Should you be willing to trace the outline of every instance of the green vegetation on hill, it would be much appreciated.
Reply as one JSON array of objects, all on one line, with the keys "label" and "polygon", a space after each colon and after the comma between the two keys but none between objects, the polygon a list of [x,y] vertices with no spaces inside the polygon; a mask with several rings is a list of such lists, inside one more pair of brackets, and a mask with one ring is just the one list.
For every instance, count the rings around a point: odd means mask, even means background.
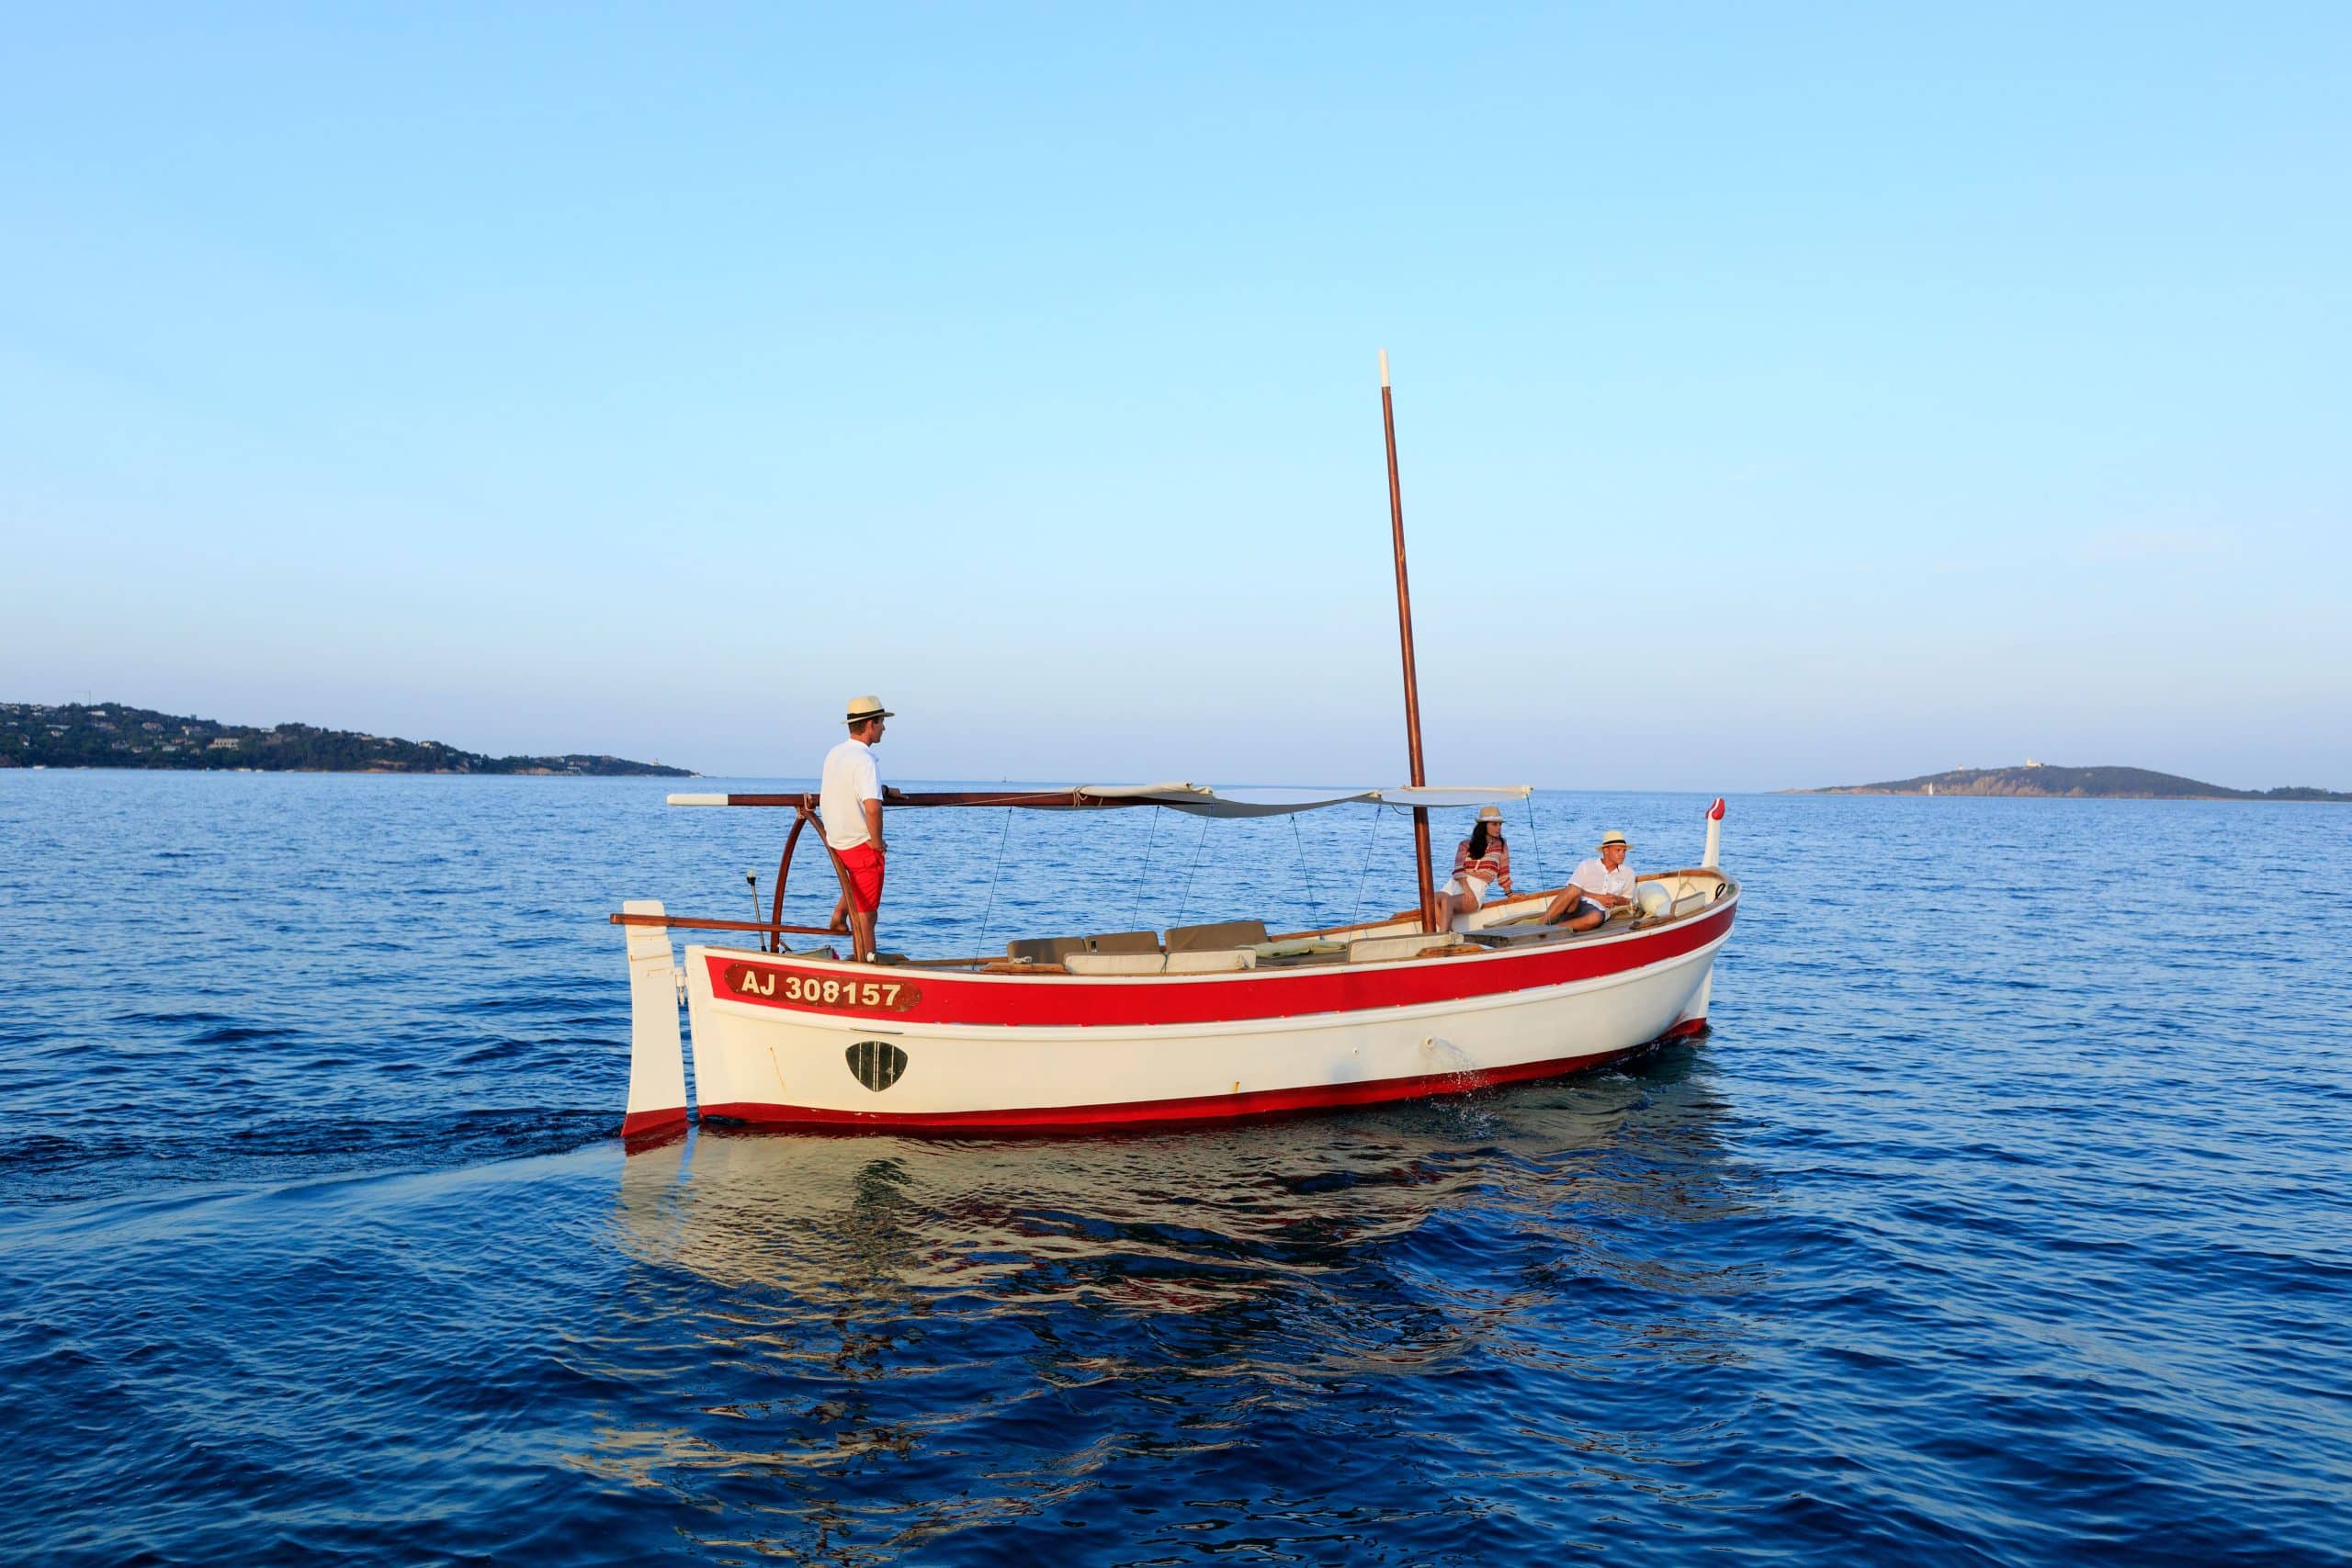
[{"label": "green vegetation on hill", "polygon": [[2275,788],[2267,791],[2242,791],[2140,768],[2114,766],[2073,767],[2030,762],[2022,766],[1988,769],[1962,769],[1899,781],[1820,789],[1802,793],[2051,797],[2328,801],[2352,800],[2352,795],[2305,786]]},{"label": "green vegetation on hill", "polygon": [[46,705],[0,702],[0,767],[96,767],[159,769],[693,777],[689,770],[603,755],[513,756],[499,758],[462,751],[435,741],[413,741],[290,723],[262,729],[112,704]]}]

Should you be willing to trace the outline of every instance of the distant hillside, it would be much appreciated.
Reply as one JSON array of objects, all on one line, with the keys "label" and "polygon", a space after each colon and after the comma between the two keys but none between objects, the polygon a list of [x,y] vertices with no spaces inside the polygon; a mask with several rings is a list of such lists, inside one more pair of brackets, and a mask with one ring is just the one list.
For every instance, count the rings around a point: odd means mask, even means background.
[{"label": "distant hillside", "polygon": [[288,723],[264,729],[111,704],[47,705],[0,702],[0,768],[31,766],[322,772],[691,777],[689,770],[603,755],[513,756],[498,758],[458,750],[435,741],[414,741]]},{"label": "distant hillside", "polygon": [[2172,799],[2176,798],[2292,801],[2348,801],[2352,795],[2312,787],[2285,787],[2258,792],[2237,790],[2140,768],[2115,766],[2070,767],[2030,761],[2022,766],[1958,770],[1905,780],[1798,792],[1820,794]]}]

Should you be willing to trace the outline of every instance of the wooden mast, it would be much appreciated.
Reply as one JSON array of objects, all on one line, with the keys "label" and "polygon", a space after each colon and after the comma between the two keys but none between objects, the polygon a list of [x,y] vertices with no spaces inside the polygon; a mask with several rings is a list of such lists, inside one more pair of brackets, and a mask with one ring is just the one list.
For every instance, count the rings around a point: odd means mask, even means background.
[{"label": "wooden mast", "polygon": [[[1392,397],[1386,352],[1378,353],[1399,618],[1410,784],[1417,788],[1426,785],[1419,718],[1416,667]],[[1427,807],[1413,808],[1414,833],[1421,925],[1424,931],[1439,931]]]}]

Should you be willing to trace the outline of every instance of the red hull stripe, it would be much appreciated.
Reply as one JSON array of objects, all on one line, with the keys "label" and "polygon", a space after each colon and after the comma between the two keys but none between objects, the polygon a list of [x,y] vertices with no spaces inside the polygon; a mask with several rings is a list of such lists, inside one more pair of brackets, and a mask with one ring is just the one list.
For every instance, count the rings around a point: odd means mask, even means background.
[{"label": "red hull stripe", "polygon": [[[1570,943],[1486,957],[1407,964],[1386,968],[1322,968],[1250,977],[1162,978],[1109,984],[1057,976],[1024,979],[972,979],[920,970],[921,998],[905,1011],[871,1010],[877,1021],[1020,1026],[1140,1026],[1218,1022],[1345,1012],[1476,998],[1621,974],[1696,951],[1728,932],[1735,907],[1726,908],[1644,936],[1600,944]],[[763,976],[820,973],[746,962],[739,952],[706,955],[712,991],[723,999],[811,1017],[857,1018],[866,1010],[802,1007],[786,1000],[781,983],[773,998],[741,994],[725,983],[731,964]],[[830,978],[843,974],[836,968],[820,972]]]},{"label": "red hull stripe", "polygon": [[[1642,1046],[1515,1066],[1471,1074],[1446,1074],[1130,1103],[905,1114],[852,1111],[751,1101],[702,1107],[702,1117],[767,1125],[919,1134],[1037,1133],[1098,1129],[1115,1126],[1167,1126],[1209,1123],[1303,1111],[1465,1094],[1486,1088],[1562,1076],[1627,1059],[1649,1048]],[[1704,1028],[1704,1021],[1689,1021],[1660,1037],[1661,1042]]]},{"label": "red hull stripe", "polygon": [[625,1116],[622,1130],[624,1136],[632,1136],[685,1123],[689,1114],[684,1107],[632,1112]]}]

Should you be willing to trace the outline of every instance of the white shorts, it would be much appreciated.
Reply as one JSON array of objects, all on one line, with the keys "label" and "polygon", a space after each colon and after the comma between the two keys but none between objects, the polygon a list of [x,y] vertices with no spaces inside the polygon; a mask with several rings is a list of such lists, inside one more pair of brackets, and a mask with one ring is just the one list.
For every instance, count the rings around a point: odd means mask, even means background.
[{"label": "white shorts", "polygon": [[1441,891],[1444,896],[1451,897],[1465,891],[1474,891],[1479,901],[1483,902],[1491,885],[1487,880],[1471,875],[1451,877]]}]

